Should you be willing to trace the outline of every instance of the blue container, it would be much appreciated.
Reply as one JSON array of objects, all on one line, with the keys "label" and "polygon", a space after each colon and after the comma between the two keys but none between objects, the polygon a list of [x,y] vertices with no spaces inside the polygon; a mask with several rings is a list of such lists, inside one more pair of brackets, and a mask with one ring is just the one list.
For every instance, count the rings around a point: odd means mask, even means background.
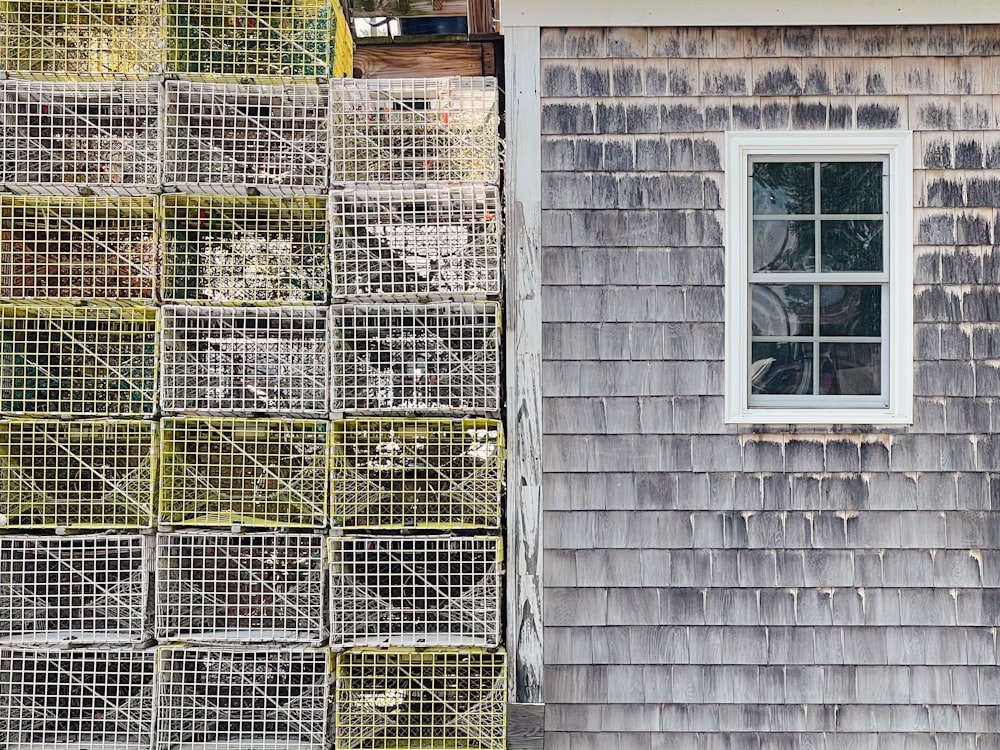
[{"label": "blue container", "polygon": [[467,16],[429,16],[427,17],[405,17],[399,19],[401,35],[406,36],[431,35],[459,35],[468,33]]}]

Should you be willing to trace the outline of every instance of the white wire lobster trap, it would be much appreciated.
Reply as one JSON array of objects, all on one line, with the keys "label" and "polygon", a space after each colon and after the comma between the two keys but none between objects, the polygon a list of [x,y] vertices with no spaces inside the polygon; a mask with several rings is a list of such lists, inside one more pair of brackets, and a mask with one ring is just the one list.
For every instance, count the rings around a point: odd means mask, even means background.
[{"label": "white wire lobster trap", "polygon": [[152,539],[147,534],[121,535],[39,536],[0,535],[0,637],[4,642],[67,645],[102,643],[142,643],[152,637],[152,628],[146,617],[152,570]]},{"label": "white wire lobster trap", "polygon": [[324,538],[316,534],[280,534],[268,533],[236,534],[217,532],[159,533],[156,543],[156,637],[161,641],[212,643],[231,642],[286,642],[321,643],[325,635],[324,612]]},{"label": "white wire lobster trap", "polygon": [[448,420],[444,419],[359,418],[334,422],[332,496],[332,518],[334,524],[345,529],[438,528],[483,528],[499,526],[505,461],[504,436],[501,422],[495,420],[481,419]]},{"label": "white wire lobster trap", "polygon": [[332,647],[377,646],[409,646],[422,647],[471,645],[497,646],[500,638],[500,606],[502,567],[501,540],[494,536],[349,536],[331,539],[331,564],[330,639]]},{"label": "white wire lobster trap", "polygon": [[333,215],[333,241],[334,295],[340,297],[380,297],[392,299],[413,299],[431,297],[481,297],[498,295],[500,291],[501,226],[498,188],[487,185],[462,185],[425,188],[365,188],[344,190],[335,200]]},{"label": "white wire lobster trap", "polygon": [[18,193],[57,193],[69,195],[103,193],[140,195],[156,191],[159,180],[159,93],[156,83],[129,81],[83,81],[71,82],[0,79],[0,184],[8,191]]},{"label": "white wire lobster trap", "polygon": [[156,222],[155,202],[150,198],[130,197],[67,197],[7,195],[0,193],[0,297],[11,299],[58,298],[153,299],[158,285]]},{"label": "white wire lobster trap", "polygon": [[51,750],[55,748],[91,748],[95,750],[149,750],[153,735],[155,676],[155,654],[153,650],[139,651],[131,648],[52,650],[0,647],[0,745],[7,750]]},{"label": "white wire lobster trap", "polygon": [[162,198],[164,204],[163,275],[163,299],[176,302],[325,303],[328,296],[328,239],[326,199],[321,197],[292,197],[288,198],[167,195]]},{"label": "white wire lobster trap", "polygon": [[163,419],[161,425],[162,438],[159,491],[159,522],[168,525],[227,526],[237,524],[270,527],[323,527],[326,522],[328,495],[328,447],[330,431],[326,422],[309,420],[186,417]]},{"label": "white wire lobster trap", "polygon": [[336,723],[336,746],[338,750],[352,750],[364,748],[392,748],[396,750],[418,750],[422,748],[444,748],[450,750],[504,750],[506,729],[506,658],[504,653],[473,649],[422,650],[391,648],[384,650],[354,650],[341,653],[337,656]]},{"label": "white wire lobster trap", "polygon": [[467,414],[496,413],[500,407],[499,357],[500,317],[498,303],[381,304],[356,304],[338,305],[333,308],[333,410],[346,412],[443,413]]},{"label": "white wire lobster trap", "polygon": [[0,305],[0,412],[13,415],[130,416],[152,416],[155,406],[158,311],[151,307],[129,303],[52,301],[48,302],[22,302]]},{"label": "white wire lobster trap", "polygon": [[304,648],[283,650],[247,647],[241,648],[160,647],[158,668],[159,681],[155,747],[159,750],[262,750],[268,748],[286,750],[324,750],[327,742],[329,705],[330,657],[326,650]]},{"label": "white wire lobster trap", "polygon": [[496,79],[483,77],[454,77],[434,79],[334,79],[331,84],[333,170],[331,179],[336,183],[363,182],[498,182],[500,158],[498,94]]},{"label": "white wire lobster trap", "polygon": [[170,80],[166,84],[166,145],[164,182],[168,187],[187,192],[243,194],[255,191],[263,194],[324,193],[328,184],[329,161],[328,139],[329,121],[328,93],[326,87],[306,83],[284,84],[216,83]]},{"label": "white wire lobster trap", "polygon": [[154,465],[156,455],[155,424],[146,421],[102,420],[61,421],[57,420],[0,419],[0,529],[22,528],[145,528],[152,525]]}]

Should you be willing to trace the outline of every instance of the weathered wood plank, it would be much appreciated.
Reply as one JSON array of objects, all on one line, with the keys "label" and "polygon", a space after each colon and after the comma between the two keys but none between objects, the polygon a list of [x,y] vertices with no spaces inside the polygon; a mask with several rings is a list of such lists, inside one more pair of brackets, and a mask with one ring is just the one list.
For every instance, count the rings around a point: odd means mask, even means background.
[{"label": "weathered wood plank", "polygon": [[465,16],[468,11],[468,0],[354,0],[353,7],[354,16],[359,17],[455,16]]},{"label": "weathered wood plank", "polygon": [[467,10],[468,20],[468,32],[471,34],[485,34],[494,32],[494,18],[493,5],[491,0],[468,0]]},{"label": "weathered wood plank", "polygon": [[492,45],[479,43],[426,43],[409,45],[385,45],[359,46],[354,53],[354,65],[357,76],[364,78],[399,78],[489,75],[493,73],[493,54]]},{"label": "weathered wood plank", "polygon": [[510,703],[508,707],[507,726],[507,750],[540,750],[543,746],[544,722],[544,705]]}]

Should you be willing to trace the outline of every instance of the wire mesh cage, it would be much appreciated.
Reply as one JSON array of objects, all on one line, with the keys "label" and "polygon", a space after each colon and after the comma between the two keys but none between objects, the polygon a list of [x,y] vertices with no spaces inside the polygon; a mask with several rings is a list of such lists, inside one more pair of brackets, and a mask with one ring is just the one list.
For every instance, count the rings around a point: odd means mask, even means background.
[{"label": "wire mesh cage", "polygon": [[337,657],[336,720],[336,747],[340,750],[364,748],[393,748],[397,750],[414,750],[430,747],[448,750],[503,750],[505,746],[506,690],[506,659],[503,652],[490,652],[479,649],[459,650],[417,650],[395,648],[384,650],[360,650],[343,652]]},{"label": "wire mesh cage", "polygon": [[333,169],[334,182],[372,182],[427,181],[498,182],[500,158],[498,99],[496,79],[483,77],[434,79],[334,79],[331,90]]},{"label": "wire mesh cage", "polygon": [[327,415],[329,374],[328,309],[312,307],[208,307],[171,305],[162,308],[163,322],[161,408],[168,413],[243,414],[274,414],[321,416]]},{"label": "wire mesh cage", "polygon": [[191,74],[250,76],[330,76],[332,41],[336,23],[329,0],[268,0],[264,2],[241,2],[237,0],[166,0],[167,71]]},{"label": "wire mesh cage", "polygon": [[152,570],[152,538],[146,535],[37,536],[0,535],[0,633],[5,642],[72,645],[92,643],[140,643],[152,637],[152,629],[145,616]]},{"label": "wire mesh cage", "polygon": [[146,194],[155,191],[159,181],[158,90],[156,83],[131,81],[80,81],[72,82],[8,79],[0,81],[2,108],[0,131],[0,184],[14,193],[57,193],[75,195],[81,192]]},{"label": "wire mesh cage", "polygon": [[334,295],[342,297],[378,296],[398,299],[448,296],[452,297],[498,295],[500,290],[500,209],[497,187],[484,185],[464,185],[418,189],[412,188],[346,189],[335,202],[333,239]]},{"label": "wire mesh cage", "polygon": [[160,6],[157,0],[3,0],[0,4],[0,69],[51,75],[106,75],[144,77],[160,69]]},{"label": "wire mesh cage", "polygon": [[164,647],[159,650],[159,682],[155,746],[159,749],[214,750],[221,748],[280,748],[284,750],[323,750],[327,740],[330,658],[326,651],[305,648],[284,650],[255,648],[232,649],[187,647]]},{"label": "wire mesh cage", "polygon": [[227,526],[233,524],[272,527],[321,527],[325,525],[328,481],[327,461],[330,430],[325,422],[307,420],[184,417],[163,419],[161,426],[162,434],[159,507],[160,523],[171,525]]},{"label": "wire mesh cage", "polygon": [[480,303],[386,304],[352,304],[335,306],[333,319],[333,409],[340,411],[413,413],[417,412],[474,413],[496,413],[500,405],[499,366],[499,307],[495,302]]},{"label": "wire mesh cage", "polygon": [[328,259],[326,198],[308,197],[285,198],[166,195],[164,201],[163,295],[166,300],[190,303],[197,302],[322,303],[327,300]]},{"label": "wire mesh cage", "polygon": [[85,304],[62,302],[23,302],[0,305],[0,412],[17,415],[132,416],[151,416],[155,406],[158,317],[156,309],[138,304],[89,302]]},{"label": "wire mesh cage", "polygon": [[500,522],[500,495],[504,478],[505,455],[502,425],[497,420],[477,419],[450,420],[440,419],[359,418],[334,422],[332,523],[347,529],[436,527],[441,528],[472,527],[498,527]]},{"label": "wire mesh cage", "polygon": [[65,748],[119,748],[123,750],[146,750],[151,747],[154,707],[155,651],[140,651],[129,648],[54,650],[0,647],[0,745],[9,750]]},{"label": "wire mesh cage", "polygon": [[455,646],[464,645],[497,646],[500,634],[501,546],[499,537],[415,536],[351,536],[331,539],[331,597],[330,614],[331,645],[335,647],[370,646]]},{"label": "wire mesh cage", "polygon": [[25,419],[0,419],[0,528],[146,528],[152,525],[155,448],[155,424],[146,421],[100,420],[69,421]]},{"label": "wire mesh cage", "polygon": [[208,643],[213,642],[321,642],[325,635],[323,612],[324,538],[315,534],[236,534],[216,532],[182,532],[157,535],[156,549],[156,635],[159,640]]},{"label": "wire mesh cage", "polygon": [[319,194],[325,191],[328,179],[328,93],[325,86],[303,83],[276,85],[240,83],[217,83],[171,80],[166,83],[166,128],[165,185],[184,191],[245,193],[251,190],[262,193],[285,194],[290,192]]},{"label": "wire mesh cage", "polygon": [[153,299],[156,291],[158,273],[157,264],[156,215],[154,201],[148,198],[128,197],[65,197],[0,195],[0,297],[12,299],[55,298]]}]

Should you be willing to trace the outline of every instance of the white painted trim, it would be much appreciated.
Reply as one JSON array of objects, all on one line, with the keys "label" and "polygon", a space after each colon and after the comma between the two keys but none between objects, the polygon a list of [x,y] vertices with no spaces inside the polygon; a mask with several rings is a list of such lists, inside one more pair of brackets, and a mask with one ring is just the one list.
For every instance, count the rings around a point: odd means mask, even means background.
[{"label": "white painted trim", "polygon": [[[726,145],[726,257],[725,414],[727,423],[797,424],[907,424],[912,422],[913,396],[913,217],[912,133],[908,131],[799,131],[727,132]],[[786,408],[750,407],[747,375],[749,366],[748,311],[748,260],[749,202],[746,198],[749,157],[763,155],[815,155],[837,156],[860,155],[886,155],[889,160],[889,327],[889,407],[869,408]]]}]

